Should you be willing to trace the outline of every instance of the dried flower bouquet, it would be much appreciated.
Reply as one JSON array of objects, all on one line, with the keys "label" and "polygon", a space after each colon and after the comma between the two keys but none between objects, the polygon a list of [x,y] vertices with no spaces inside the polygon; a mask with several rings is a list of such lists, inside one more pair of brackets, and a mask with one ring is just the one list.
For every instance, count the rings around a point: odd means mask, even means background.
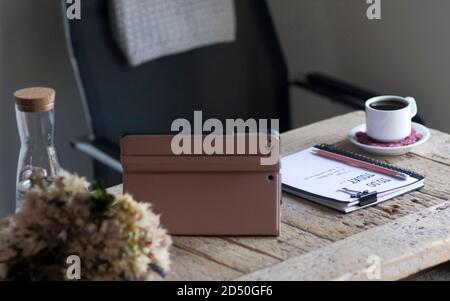
[{"label": "dried flower bouquet", "polygon": [[35,176],[31,178],[32,188],[26,193],[21,210],[11,217],[9,225],[0,229],[0,280],[67,280],[67,256],[76,255],[80,260],[80,272],[81,280],[150,280],[165,274],[169,268],[169,250],[171,240],[159,223],[159,217],[152,212],[149,204],[136,202],[130,195],[110,195],[98,182],[92,186],[92,192],[88,189],[89,183],[83,178],[63,172],[59,177],[52,179]]}]

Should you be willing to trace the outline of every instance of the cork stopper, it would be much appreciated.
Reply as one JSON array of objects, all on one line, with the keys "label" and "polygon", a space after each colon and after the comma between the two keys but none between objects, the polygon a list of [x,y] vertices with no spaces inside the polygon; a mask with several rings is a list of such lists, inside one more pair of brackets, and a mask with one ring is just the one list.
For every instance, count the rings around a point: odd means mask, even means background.
[{"label": "cork stopper", "polygon": [[14,94],[16,101],[17,108],[21,111],[26,112],[46,112],[51,110],[54,108],[55,94],[55,90],[50,88],[40,87],[30,87],[32,88],[27,88],[16,91]]}]

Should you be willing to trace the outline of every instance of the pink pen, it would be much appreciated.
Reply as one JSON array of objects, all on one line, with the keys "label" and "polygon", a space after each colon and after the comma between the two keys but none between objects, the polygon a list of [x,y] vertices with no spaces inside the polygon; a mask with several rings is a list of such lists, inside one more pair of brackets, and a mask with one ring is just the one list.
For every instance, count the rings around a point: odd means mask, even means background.
[{"label": "pink pen", "polygon": [[409,177],[406,174],[393,170],[366,162],[351,158],[342,155],[327,151],[318,149],[313,149],[313,154],[333,160],[341,162],[351,166],[375,172],[403,180],[405,180]]}]

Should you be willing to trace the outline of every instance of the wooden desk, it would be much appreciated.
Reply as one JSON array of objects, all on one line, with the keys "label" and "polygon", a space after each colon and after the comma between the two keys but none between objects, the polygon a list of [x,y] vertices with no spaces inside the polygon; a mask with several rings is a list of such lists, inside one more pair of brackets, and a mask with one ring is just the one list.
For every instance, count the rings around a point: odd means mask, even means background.
[{"label": "wooden desk", "polygon": [[[423,173],[427,176],[425,187],[419,192],[414,192],[376,206],[345,215],[287,194],[283,194],[281,235],[275,238],[269,237],[174,237],[174,246],[172,250],[172,270],[166,279],[171,280],[344,280],[366,280],[374,277],[379,266],[381,279],[391,280],[404,278],[441,263],[450,260],[450,183],[450,135],[432,129],[432,136],[429,142],[405,156],[379,158]],[[320,122],[282,134],[282,154],[286,155],[319,143],[333,143],[348,149],[361,152],[345,141],[347,132],[354,126],[364,121],[364,112],[356,112]],[[121,193],[121,185],[109,190]],[[367,273],[368,266],[372,268],[373,273]]]},{"label": "wooden desk", "polygon": [[[375,277],[377,272],[367,273],[368,267],[376,268],[378,263],[381,279],[390,280],[401,279],[446,261],[450,260],[450,177],[450,135],[432,129],[432,136],[429,142],[406,155],[398,157],[379,157],[388,162],[416,170],[426,175],[426,186],[419,192],[414,192],[376,206],[346,215],[339,213],[287,194],[283,195],[281,234],[278,238],[260,237],[174,237],[174,246],[172,250],[172,270],[168,277],[169,280],[332,280],[364,280]],[[282,154],[286,155],[319,143],[333,143],[348,149],[361,152],[345,140],[349,130],[356,125],[364,122],[364,112],[355,112],[320,122],[282,134]],[[120,186],[111,189],[117,192],[122,191]]]},{"label": "wooden desk", "polygon": [[[426,144],[403,156],[395,157],[378,157],[391,163],[416,170],[426,175],[425,187],[419,192],[414,192],[373,207],[345,215],[287,194],[283,196],[281,234],[278,238],[262,237],[174,237],[172,256],[173,266],[167,280],[336,280],[366,280],[377,276],[375,268],[379,267],[381,279],[392,280],[404,278],[441,263],[450,260],[450,194],[450,135],[432,129],[432,136]],[[286,155],[319,143],[332,143],[348,149],[361,152],[345,140],[349,130],[356,125],[364,122],[364,112],[354,112],[310,125],[282,134],[282,154]],[[121,192],[121,186],[111,189],[116,192]],[[367,273],[368,266],[372,268],[373,273]]]}]

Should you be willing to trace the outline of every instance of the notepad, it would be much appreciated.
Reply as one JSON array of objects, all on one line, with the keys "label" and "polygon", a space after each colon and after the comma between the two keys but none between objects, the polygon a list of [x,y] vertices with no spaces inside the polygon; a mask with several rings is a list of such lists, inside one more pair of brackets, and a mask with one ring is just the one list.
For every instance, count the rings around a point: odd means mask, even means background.
[{"label": "notepad", "polygon": [[[340,149],[331,145],[321,144],[282,158],[282,166],[281,170],[283,190],[289,193],[337,210],[347,213],[366,207],[375,205],[400,195],[419,189],[424,186],[425,177],[418,173],[358,154]],[[380,166],[406,174],[407,178],[403,180],[367,170],[313,154],[313,149],[321,149]],[[357,192],[361,193],[356,197]]]}]

